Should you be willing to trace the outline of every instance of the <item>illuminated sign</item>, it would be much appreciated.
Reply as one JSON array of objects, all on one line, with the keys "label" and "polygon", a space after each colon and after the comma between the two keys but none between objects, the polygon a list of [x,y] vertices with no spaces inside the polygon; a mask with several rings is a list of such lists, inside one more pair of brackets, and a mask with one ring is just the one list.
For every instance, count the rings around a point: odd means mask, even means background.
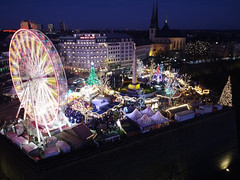
[{"label": "illuminated sign", "polygon": [[95,39],[95,36],[81,36],[80,39]]}]

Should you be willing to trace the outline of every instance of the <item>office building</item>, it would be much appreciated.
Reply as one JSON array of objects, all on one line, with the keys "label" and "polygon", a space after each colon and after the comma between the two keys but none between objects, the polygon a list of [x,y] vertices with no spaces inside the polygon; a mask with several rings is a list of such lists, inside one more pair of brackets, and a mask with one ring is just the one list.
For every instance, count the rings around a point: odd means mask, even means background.
[{"label": "office building", "polygon": [[0,54],[0,90],[1,96],[3,92],[6,91],[10,90],[12,86],[12,82],[9,70],[9,63],[8,52],[5,52]]},{"label": "office building", "polygon": [[22,29],[37,29],[37,23],[33,21],[28,20],[24,20],[23,22],[22,20],[20,25]]},{"label": "office building", "polygon": [[134,54],[134,44],[133,39],[129,36],[125,34],[121,33],[107,33],[103,34],[97,33],[94,34],[90,33],[84,33],[80,34],[75,34],[69,38],[69,36],[65,37],[60,37],[59,49],[60,55],[64,63],[66,69],[69,69],[77,71],[86,70],[90,70],[91,64],[93,62],[96,69],[105,68],[113,69],[120,68],[131,67],[133,62]]},{"label": "office building", "polygon": [[66,24],[64,22],[60,22],[59,26],[60,32],[65,32],[66,30]]},{"label": "office building", "polygon": [[43,25],[41,24],[37,24],[37,29],[41,31],[43,30]]},{"label": "office building", "polygon": [[54,32],[54,24],[48,24],[48,31],[52,32],[53,30]]}]

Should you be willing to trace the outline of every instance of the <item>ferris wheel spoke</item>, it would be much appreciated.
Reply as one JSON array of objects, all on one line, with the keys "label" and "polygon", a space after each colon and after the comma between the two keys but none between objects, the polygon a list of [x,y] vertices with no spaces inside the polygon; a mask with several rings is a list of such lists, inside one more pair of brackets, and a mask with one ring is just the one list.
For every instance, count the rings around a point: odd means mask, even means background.
[{"label": "ferris wheel spoke", "polygon": [[43,54],[43,57],[40,65],[40,69],[41,69],[43,73],[47,67],[52,66],[52,65],[48,56],[48,54]]},{"label": "ferris wheel spoke", "polygon": [[[48,103],[50,95],[46,89],[50,87],[46,87],[44,82],[43,81],[39,87],[41,87],[39,90],[38,94],[41,94],[41,102]],[[46,107],[46,104],[45,105]]]},{"label": "ferris wheel spoke", "polygon": [[54,73],[54,69],[52,65],[50,64],[48,64],[43,70],[44,73],[46,74],[50,74]]},{"label": "ferris wheel spoke", "polygon": [[[27,51],[27,58],[26,59],[28,60],[26,62],[27,62],[27,64],[29,64],[30,67],[33,68],[33,70],[34,70],[35,65],[34,65],[34,60],[32,59],[32,57],[31,57],[32,55],[31,55],[31,52]],[[33,71],[34,72],[34,71]]]},{"label": "ferris wheel spoke", "polygon": [[33,55],[32,59],[33,58],[35,63],[34,63],[36,67],[36,69],[39,69],[39,65],[41,61],[40,54],[41,44],[39,43],[34,43],[36,44],[32,45],[34,48],[33,52],[32,50],[32,57]]},{"label": "ferris wheel spoke", "polygon": [[44,84],[44,89],[47,95],[53,100],[54,104],[56,104],[57,106],[58,103],[55,97],[56,96],[57,98],[57,94],[55,90],[50,87],[45,83]]},{"label": "ferris wheel spoke", "polygon": [[42,47],[40,43],[37,43],[36,48],[36,56],[35,57],[37,61],[38,66],[39,65],[41,61],[40,57],[43,55],[39,53],[43,51],[41,51],[39,50],[43,48],[40,47]]},{"label": "ferris wheel spoke", "polygon": [[31,68],[26,65],[24,66],[20,65],[22,66],[20,66],[17,68],[26,74],[30,74],[29,73],[31,69]]},{"label": "ferris wheel spoke", "polygon": [[45,51],[41,56],[41,58],[40,56],[41,60],[39,64],[39,68],[42,70],[44,69],[43,66],[44,68],[46,61],[47,63],[48,57],[48,55]]},{"label": "ferris wheel spoke", "polygon": [[[19,40],[19,34],[18,37],[17,35],[13,44],[17,46],[18,49],[21,49],[22,48],[21,44]],[[26,52],[24,51],[23,51],[24,53]]]},{"label": "ferris wheel spoke", "polygon": [[22,89],[21,93],[19,93],[19,97],[20,101],[24,103],[24,104],[29,101],[28,100],[27,97],[28,99],[29,87],[29,83],[25,83],[24,82],[25,86],[24,88],[20,88]]},{"label": "ferris wheel spoke", "polygon": [[10,64],[10,70],[13,74],[17,74],[18,72],[18,64],[15,64],[10,62],[11,66]]},{"label": "ferris wheel spoke", "polygon": [[19,58],[18,60],[20,65],[23,65],[27,67],[25,68],[28,68],[29,71],[31,69],[29,64],[30,63],[26,62],[25,58],[26,59],[24,56],[23,58]]},{"label": "ferris wheel spoke", "polygon": [[11,55],[14,56],[11,58],[16,59],[17,59],[17,55],[16,55],[14,50],[12,49],[14,48],[10,48],[10,50],[9,50]]},{"label": "ferris wheel spoke", "polygon": [[20,53],[21,54],[20,50],[21,48],[19,42],[20,41],[14,41],[13,46],[11,48],[15,49],[14,50],[17,54],[18,58],[22,58],[21,57]]},{"label": "ferris wheel spoke", "polygon": [[49,90],[49,91],[53,96],[54,97],[56,98],[58,96],[58,92],[56,88],[58,87],[56,86],[45,83],[45,85]]},{"label": "ferris wheel spoke", "polygon": [[[42,99],[44,91],[43,90],[43,86],[40,86],[37,99],[39,100],[37,102],[39,103],[38,108],[42,108],[40,109],[44,108],[43,112],[46,112],[43,114],[38,114],[39,118],[42,123],[44,123],[45,126],[48,132],[49,136],[51,136],[51,135],[47,126],[47,122],[46,119],[49,119],[49,111],[46,109],[50,108],[45,105],[47,104],[43,104]],[[44,117],[46,116],[47,118]]]},{"label": "ferris wheel spoke", "polygon": [[38,69],[40,73],[40,76],[43,77],[48,77],[46,76],[50,77],[48,76],[52,77],[50,76],[56,76],[54,74],[54,70],[51,64],[49,63],[45,64],[45,67],[39,67],[39,69]]},{"label": "ferris wheel spoke", "polygon": [[26,43],[26,47],[30,50],[31,49],[30,46],[29,39],[31,39],[31,35],[27,32],[29,31],[25,31],[25,36],[30,38],[25,38]]},{"label": "ferris wheel spoke", "polygon": [[28,76],[24,76],[22,74],[20,78],[22,82],[23,87],[24,85],[24,84],[28,82],[29,81],[29,77]]},{"label": "ferris wheel spoke", "polygon": [[21,58],[20,54],[19,53],[17,45],[14,43],[12,47],[10,48],[10,52],[14,53],[15,56],[17,56],[17,58]]},{"label": "ferris wheel spoke", "polygon": [[[31,38],[31,42],[30,40],[31,46],[31,58],[34,59],[36,54],[35,53],[35,49],[34,45],[35,47],[35,42],[34,38]],[[36,62],[36,61],[35,60],[35,62]]]},{"label": "ferris wheel spoke", "polygon": [[[19,47],[23,47],[22,48],[24,52],[24,53],[26,57],[27,53],[26,50],[27,52],[24,42],[24,38],[22,33],[20,31],[19,35],[20,36],[16,38],[19,43]],[[19,37],[21,40],[21,41],[18,39]]]},{"label": "ferris wheel spoke", "polygon": [[44,79],[48,86],[49,85],[56,86],[57,84],[55,77],[48,77],[44,78]]},{"label": "ferris wheel spoke", "polygon": [[[48,119],[54,119],[52,118],[50,117],[54,117],[55,118],[57,115],[56,111],[57,113],[57,104],[55,103],[50,103],[50,97],[47,96],[45,98],[49,99],[47,101],[48,103],[46,107],[47,108],[45,112],[46,112],[45,115],[46,115]],[[46,93],[44,94],[46,95]]]},{"label": "ferris wheel spoke", "polygon": [[49,136],[50,138],[51,136],[51,134],[47,125],[47,122],[44,115],[43,114],[42,119],[47,130],[47,132]]},{"label": "ferris wheel spoke", "polygon": [[24,47],[27,48],[25,56],[26,62],[26,63],[30,65],[30,67],[33,67],[34,65],[33,56],[31,55],[33,55],[32,51],[34,50],[30,48],[30,46],[29,39],[32,39],[30,38],[26,38],[24,42],[23,40]]},{"label": "ferris wheel spoke", "polygon": [[[21,59],[18,59],[22,61],[20,62],[23,63],[29,67],[29,68],[33,66],[33,65],[30,59],[31,59],[31,57],[28,50],[26,50],[24,55],[23,55]],[[27,48],[25,46],[22,47]]]}]

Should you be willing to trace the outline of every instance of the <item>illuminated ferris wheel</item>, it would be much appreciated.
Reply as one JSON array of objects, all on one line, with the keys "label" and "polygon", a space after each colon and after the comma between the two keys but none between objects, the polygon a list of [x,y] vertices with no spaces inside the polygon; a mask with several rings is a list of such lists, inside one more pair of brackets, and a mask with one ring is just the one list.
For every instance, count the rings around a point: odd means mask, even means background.
[{"label": "illuminated ferris wheel", "polygon": [[41,129],[48,133],[51,137],[50,130],[61,127],[63,120],[61,117],[61,113],[64,109],[66,103],[67,83],[65,72],[58,53],[51,41],[44,34],[37,30],[19,29],[13,36],[10,43],[9,52],[9,61],[10,71],[14,87],[21,103],[18,111],[17,116],[21,108],[24,108],[24,120],[28,114],[30,121],[36,128],[39,141],[41,137]]}]

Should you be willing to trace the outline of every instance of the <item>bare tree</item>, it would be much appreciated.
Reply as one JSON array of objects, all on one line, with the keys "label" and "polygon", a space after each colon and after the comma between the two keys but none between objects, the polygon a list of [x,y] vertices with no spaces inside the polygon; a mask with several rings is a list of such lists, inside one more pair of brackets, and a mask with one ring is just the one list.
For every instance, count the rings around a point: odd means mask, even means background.
[{"label": "bare tree", "polygon": [[151,63],[149,67],[150,71],[150,82],[151,80],[153,75],[156,71],[155,67],[156,69],[156,65],[154,61],[151,61]]},{"label": "bare tree", "polygon": [[99,93],[102,95],[104,95],[104,90],[109,87],[109,79],[111,79],[107,76],[105,71],[100,71],[98,74],[99,79],[99,83],[98,87],[99,89]]}]

